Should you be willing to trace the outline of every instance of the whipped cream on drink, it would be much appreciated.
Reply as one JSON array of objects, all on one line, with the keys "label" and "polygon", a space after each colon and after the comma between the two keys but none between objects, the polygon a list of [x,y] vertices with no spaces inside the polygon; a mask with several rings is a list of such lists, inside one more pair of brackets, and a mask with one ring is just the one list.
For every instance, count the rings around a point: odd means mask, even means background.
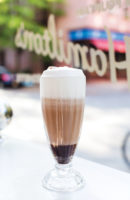
[{"label": "whipped cream on drink", "polygon": [[64,66],[66,67],[50,67],[46,70],[43,73],[40,80],[40,94],[42,97],[51,98],[62,98],[66,99],[77,98],[84,98],[85,96],[85,90],[83,89],[86,85],[86,81],[85,76],[82,71],[82,70],[68,67]]}]

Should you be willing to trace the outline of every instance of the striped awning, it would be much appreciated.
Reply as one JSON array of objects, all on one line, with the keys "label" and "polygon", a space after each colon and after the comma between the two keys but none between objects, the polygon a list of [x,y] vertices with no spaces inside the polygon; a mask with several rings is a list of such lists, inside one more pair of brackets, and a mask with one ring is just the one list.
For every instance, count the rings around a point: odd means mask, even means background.
[{"label": "striped awning", "polygon": [[[82,29],[78,30],[73,30],[69,32],[69,38],[71,41],[88,40],[94,45],[98,48],[103,50],[108,51],[108,46],[107,33],[103,30],[87,29]],[[125,33],[127,34],[116,32],[111,32],[112,37],[115,51],[122,53],[125,53],[125,49],[124,36],[130,36],[130,33]]]}]

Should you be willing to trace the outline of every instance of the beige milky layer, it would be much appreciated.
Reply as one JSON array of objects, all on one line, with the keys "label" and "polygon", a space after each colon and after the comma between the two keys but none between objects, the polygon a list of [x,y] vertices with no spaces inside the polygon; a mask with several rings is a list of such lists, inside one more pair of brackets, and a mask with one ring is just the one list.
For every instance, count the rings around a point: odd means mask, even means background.
[{"label": "beige milky layer", "polygon": [[80,130],[82,122],[84,107],[84,99],[58,99],[52,99],[42,98],[42,108],[43,116],[45,124],[47,131],[48,136],[51,144],[56,145],[54,146],[62,145],[66,145],[77,144],[80,132]]}]

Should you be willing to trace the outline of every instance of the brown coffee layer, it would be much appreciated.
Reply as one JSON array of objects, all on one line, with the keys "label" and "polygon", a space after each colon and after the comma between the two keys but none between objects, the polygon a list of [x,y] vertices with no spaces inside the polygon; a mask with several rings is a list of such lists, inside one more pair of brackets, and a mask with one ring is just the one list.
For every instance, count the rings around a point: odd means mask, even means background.
[{"label": "brown coffee layer", "polygon": [[42,108],[43,116],[45,124],[47,131],[48,136],[51,144],[55,146],[68,145],[70,145],[77,144],[79,137],[83,114],[84,106],[84,100],[82,99],[55,99],[43,98],[42,101]]},{"label": "brown coffee layer", "polygon": [[71,160],[74,153],[75,152],[76,144],[72,145],[63,145],[55,146],[51,145],[51,148],[54,155],[56,159],[59,164],[68,164]]}]

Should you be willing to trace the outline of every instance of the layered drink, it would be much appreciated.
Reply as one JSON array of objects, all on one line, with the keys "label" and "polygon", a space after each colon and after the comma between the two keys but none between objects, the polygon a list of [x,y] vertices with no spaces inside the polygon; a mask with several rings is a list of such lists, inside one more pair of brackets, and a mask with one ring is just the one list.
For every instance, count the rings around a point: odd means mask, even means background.
[{"label": "layered drink", "polygon": [[85,77],[80,69],[76,69],[68,67],[50,67],[45,71],[44,71],[41,77],[40,82],[40,91],[43,117],[46,130],[52,151],[56,159],[59,164],[66,164],[70,162],[75,151],[76,146],[79,138],[83,115],[85,99],[85,90],[86,84]]}]

